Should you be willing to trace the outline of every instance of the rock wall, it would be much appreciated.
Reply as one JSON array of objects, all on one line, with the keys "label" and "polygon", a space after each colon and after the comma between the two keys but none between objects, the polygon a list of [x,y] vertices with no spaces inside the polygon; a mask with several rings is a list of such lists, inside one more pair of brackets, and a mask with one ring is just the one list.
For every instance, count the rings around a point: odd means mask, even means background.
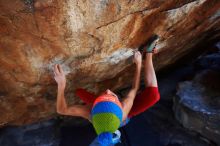
[{"label": "rock wall", "polygon": [[175,62],[178,59],[192,51],[191,48],[202,42],[211,40],[220,36],[219,28],[220,24],[220,0],[172,0],[167,1],[157,0],[57,0],[0,0],[0,105],[0,126],[8,124],[15,124],[17,125],[29,123],[54,116],[55,112],[56,84],[53,79],[52,72],[52,66],[56,63],[61,63],[67,75],[68,85],[66,92],[69,102],[74,103],[78,103],[79,99],[74,96],[74,90],[79,87],[83,87],[98,94],[100,92],[107,88],[114,90],[130,84],[133,73],[133,67],[130,58],[132,51],[136,49],[151,36],[156,33],[161,36],[160,43],[161,49],[159,54],[154,58],[155,66],[157,70]]}]

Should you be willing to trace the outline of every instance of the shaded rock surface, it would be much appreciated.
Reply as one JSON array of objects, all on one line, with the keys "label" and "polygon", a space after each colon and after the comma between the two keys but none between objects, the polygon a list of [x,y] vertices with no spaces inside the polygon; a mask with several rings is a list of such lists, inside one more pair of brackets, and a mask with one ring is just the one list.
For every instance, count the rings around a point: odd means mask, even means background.
[{"label": "shaded rock surface", "polygon": [[66,92],[69,102],[74,103],[78,103],[79,99],[74,96],[74,90],[79,87],[85,88],[98,94],[100,92],[107,88],[115,90],[123,87],[131,82],[132,70],[132,64],[128,59],[132,54],[132,50],[136,49],[151,36],[155,33],[161,36],[160,44],[161,48],[161,52],[155,60],[155,65],[157,70],[175,62],[178,59],[192,51],[191,48],[202,42],[209,41],[219,37],[220,15],[220,0],[171,0],[167,1],[155,0],[148,0],[132,1],[121,0],[117,1],[111,0],[88,0],[82,1],[76,0],[7,0],[0,0],[0,105],[0,126],[8,124],[24,124],[48,118],[53,117],[55,112],[56,85],[53,79],[51,70],[54,63],[61,63],[67,75],[68,85]]},{"label": "shaded rock surface", "polygon": [[0,145],[3,146],[59,146],[60,142],[60,133],[58,125],[56,121],[54,120],[48,120],[50,121],[46,121],[25,126],[15,127],[16,126],[9,127],[5,129],[1,129],[0,134]]},{"label": "shaded rock surface", "polygon": [[[197,132],[211,140],[220,145],[220,87],[220,66],[219,68],[220,60],[219,52],[215,54],[212,54],[201,57],[196,63],[198,68],[199,65],[201,69],[206,68],[205,70],[200,70],[200,73],[197,74],[193,80],[179,83],[177,94],[174,99],[174,108],[175,116],[180,123],[185,127],[189,129]],[[207,68],[210,68],[209,71]]]}]

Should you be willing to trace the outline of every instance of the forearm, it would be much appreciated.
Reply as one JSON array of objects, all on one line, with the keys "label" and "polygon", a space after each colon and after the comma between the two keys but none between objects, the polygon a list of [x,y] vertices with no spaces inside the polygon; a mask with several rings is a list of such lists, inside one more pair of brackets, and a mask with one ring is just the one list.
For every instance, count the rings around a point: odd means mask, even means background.
[{"label": "forearm", "polygon": [[140,82],[141,68],[141,64],[136,64],[136,68],[134,77],[132,86],[133,87],[131,88],[137,92],[138,88],[139,90]]},{"label": "forearm", "polygon": [[140,65],[136,65],[136,69],[133,81],[132,88],[128,93],[126,98],[122,101],[123,111],[123,122],[127,117],[127,116],[129,113],[133,105],[134,100],[138,89],[139,89],[140,80],[141,68],[141,63]]},{"label": "forearm", "polygon": [[64,94],[65,87],[61,86],[58,85],[57,100],[56,106],[57,110],[57,112],[61,114],[64,113],[67,108],[67,105]]}]

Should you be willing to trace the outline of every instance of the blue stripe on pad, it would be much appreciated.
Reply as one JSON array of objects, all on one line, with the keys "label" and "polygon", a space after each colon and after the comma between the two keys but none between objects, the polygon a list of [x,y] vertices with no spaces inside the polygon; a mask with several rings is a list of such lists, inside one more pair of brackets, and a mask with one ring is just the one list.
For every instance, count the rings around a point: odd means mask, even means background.
[{"label": "blue stripe on pad", "polygon": [[91,113],[93,115],[101,113],[112,113],[116,115],[119,119],[121,122],[122,120],[122,114],[123,116],[122,110],[118,105],[112,102],[104,101],[102,102],[100,102],[95,105],[92,110]]}]

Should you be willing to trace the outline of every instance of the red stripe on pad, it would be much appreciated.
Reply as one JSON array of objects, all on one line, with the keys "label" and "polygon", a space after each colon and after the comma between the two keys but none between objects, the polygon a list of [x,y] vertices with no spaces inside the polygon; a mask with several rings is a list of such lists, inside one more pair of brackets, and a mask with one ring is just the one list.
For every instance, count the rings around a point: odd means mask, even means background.
[{"label": "red stripe on pad", "polygon": [[108,102],[112,102],[116,104],[121,108],[122,108],[121,102],[118,100],[118,98],[112,95],[108,94],[104,94],[104,95],[99,96],[95,101],[93,105],[93,108],[97,103],[102,102],[106,102],[104,101]]}]

